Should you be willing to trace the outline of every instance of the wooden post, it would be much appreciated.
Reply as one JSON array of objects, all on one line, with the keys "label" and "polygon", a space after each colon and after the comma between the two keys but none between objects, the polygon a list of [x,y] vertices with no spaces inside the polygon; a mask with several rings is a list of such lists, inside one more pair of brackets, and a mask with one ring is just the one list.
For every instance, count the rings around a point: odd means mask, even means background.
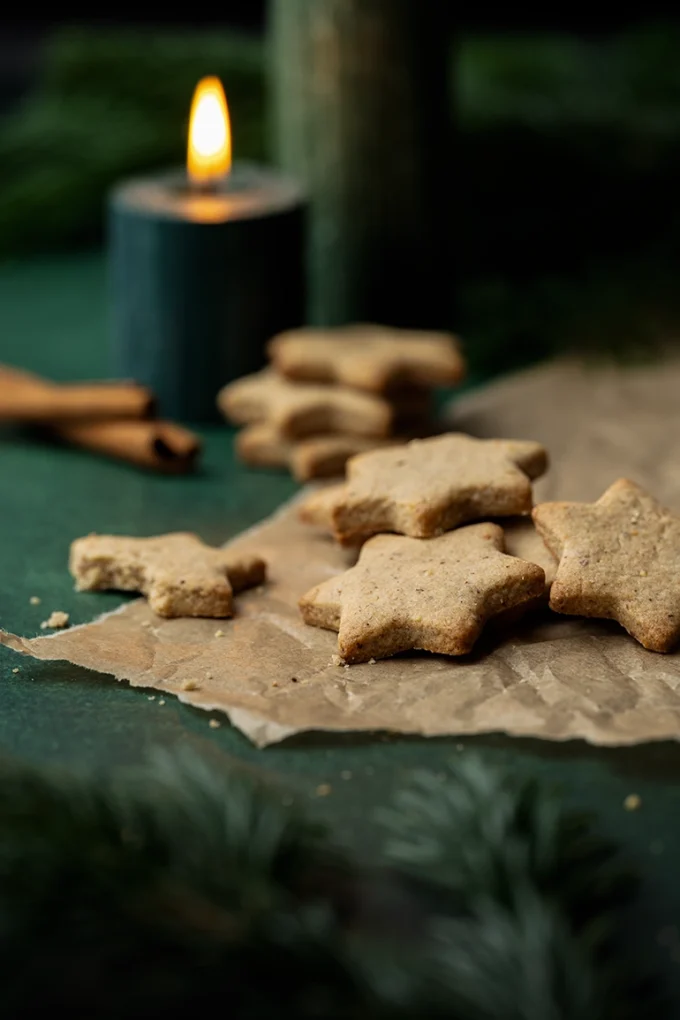
[{"label": "wooden post", "polygon": [[315,324],[334,325],[352,321],[376,321],[400,326],[444,327],[451,326],[453,277],[449,246],[451,197],[449,91],[450,42],[444,0],[271,0],[270,20],[273,125],[276,157],[280,165],[303,180],[311,197],[308,255],[309,318]]}]

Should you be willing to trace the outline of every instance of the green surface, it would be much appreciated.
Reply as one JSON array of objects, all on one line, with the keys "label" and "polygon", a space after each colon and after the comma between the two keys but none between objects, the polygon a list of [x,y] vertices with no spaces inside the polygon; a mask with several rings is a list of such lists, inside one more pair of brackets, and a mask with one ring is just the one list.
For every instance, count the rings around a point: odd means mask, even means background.
[{"label": "green surface", "polygon": [[[371,850],[371,812],[414,765],[437,769],[474,746],[494,761],[559,784],[570,803],[597,811],[602,831],[618,839],[645,877],[630,929],[639,953],[677,985],[680,955],[680,903],[676,866],[680,845],[680,749],[674,743],[603,751],[576,741],[560,745],[501,737],[426,740],[391,737],[313,735],[259,752],[225,722],[218,731],[208,728],[208,715],[167,698],[162,706],[146,692],[66,664],[32,662],[0,647],[0,750],[30,761],[104,764],[112,769],[142,760],[152,746],[194,746],[221,764],[238,763],[280,779],[327,814],[349,840]],[[144,535],[177,528],[197,530],[208,542],[220,542],[267,514],[295,490],[286,476],[246,469],[234,462],[229,431],[217,428],[205,433],[206,451],[201,472],[193,478],[159,478],[81,452],[44,445],[10,429],[0,437],[0,624],[24,636],[39,633],[39,624],[54,608],[69,612],[74,623],[82,623],[122,601],[115,595],[75,594],[66,566],[69,540],[92,530]],[[65,380],[106,374],[105,278],[99,257],[74,257],[55,261],[8,264],[0,270],[0,358]],[[643,798],[639,812],[625,812],[622,800],[633,791]],[[315,796],[320,783],[332,786],[328,797]],[[38,607],[28,602],[35,594],[43,600]]]}]

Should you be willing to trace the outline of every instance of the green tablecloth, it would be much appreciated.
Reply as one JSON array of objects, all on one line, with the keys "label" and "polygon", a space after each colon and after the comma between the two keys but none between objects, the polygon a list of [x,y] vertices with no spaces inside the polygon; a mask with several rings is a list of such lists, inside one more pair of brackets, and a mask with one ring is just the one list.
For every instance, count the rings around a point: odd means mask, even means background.
[{"label": "green tablecloth", "polygon": [[[680,886],[675,875],[680,845],[680,745],[662,744],[616,750],[595,749],[578,742],[560,745],[500,737],[426,740],[384,736],[312,736],[259,752],[225,722],[219,730],[209,729],[207,715],[170,699],[150,701],[146,692],[66,664],[30,661],[0,647],[0,751],[31,761],[105,765],[111,769],[141,761],[153,746],[193,746],[224,765],[239,762],[266,775],[281,777],[352,839],[371,846],[371,812],[412,767],[437,768],[474,748],[505,767],[529,772],[560,785],[570,803],[598,812],[600,828],[620,841],[645,878],[634,921],[638,949],[657,968],[666,971],[680,998],[680,934],[661,930],[680,925]],[[74,623],[82,623],[122,601],[115,595],[75,594],[66,566],[69,542],[90,530],[145,535],[173,529],[194,529],[209,542],[219,543],[267,514],[294,492],[295,485],[284,475],[246,469],[234,461],[230,431],[216,428],[204,432],[206,451],[200,474],[185,478],[159,478],[86,453],[43,444],[13,430],[0,433],[0,624],[18,634],[34,634],[52,610],[66,610]],[[7,264],[0,269],[0,360],[29,368],[58,380],[107,375],[106,287],[103,260],[95,255]],[[623,800],[631,792],[639,793],[643,806],[636,812],[624,811]],[[315,795],[320,784],[330,784],[331,792],[323,797]],[[40,606],[30,605],[30,596],[40,596]]]}]

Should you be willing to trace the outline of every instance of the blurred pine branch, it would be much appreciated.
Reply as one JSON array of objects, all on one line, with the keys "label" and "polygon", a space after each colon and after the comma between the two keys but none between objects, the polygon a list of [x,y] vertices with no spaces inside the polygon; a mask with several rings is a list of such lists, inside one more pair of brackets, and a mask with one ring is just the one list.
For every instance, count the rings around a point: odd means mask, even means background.
[{"label": "blurred pine branch", "polygon": [[284,803],[280,790],[262,787],[243,772],[222,773],[194,755],[163,755],[150,768],[127,777],[84,776],[3,766],[0,775],[0,1009],[15,1020],[61,1012],[102,1017],[182,1017],[216,1004],[242,1019],[417,1020],[424,1017],[472,1020],[621,1020],[657,1006],[616,939],[631,888],[616,849],[596,836],[589,820],[565,811],[552,792],[492,769],[476,758],[439,776],[418,772],[384,812],[385,854],[369,863],[335,845],[327,831]]}]

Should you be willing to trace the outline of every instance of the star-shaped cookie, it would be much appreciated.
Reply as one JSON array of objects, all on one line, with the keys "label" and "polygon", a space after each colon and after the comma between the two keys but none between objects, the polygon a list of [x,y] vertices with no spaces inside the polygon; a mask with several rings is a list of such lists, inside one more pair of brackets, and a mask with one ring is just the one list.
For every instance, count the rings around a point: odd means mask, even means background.
[{"label": "star-shaped cookie", "polygon": [[532,511],[536,527],[548,546],[560,560],[551,590],[550,607],[561,613],[616,620],[648,650],[668,653],[680,637],[680,518],[664,508],[639,485],[626,479],[619,479],[594,504],[562,502],[540,504]]},{"label": "star-shaped cookie", "polygon": [[338,653],[347,663],[355,663],[386,657],[414,649],[449,655],[462,655],[470,651],[489,618],[541,595],[546,579],[542,568],[503,553],[503,531],[498,525],[486,522],[465,527],[426,541],[401,536],[379,535],[364,544],[357,564],[348,571],[317,586],[300,599],[300,611],[307,624],[338,631]]},{"label": "star-shaped cookie", "polygon": [[453,336],[443,333],[403,330],[365,324],[357,324],[333,329],[300,329],[281,334],[270,341],[268,349],[273,364],[278,371],[292,379],[322,382],[336,382],[359,389],[379,393],[404,385],[454,385],[463,377],[465,365],[458,342]]},{"label": "star-shaped cookie", "polygon": [[227,618],[233,614],[233,593],[261,583],[265,577],[265,562],[258,557],[250,555],[236,555],[228,550],[206,546],[197,536],[190,533],[171,533],[162,536],[146,538],[100,535],[91,535],[75,540],[71,546],[69,566],[78,590],[115,590],[139,592],[147,596],[150,608],[162,617],[198,617]]},{"label": "star-shaped cookie", "polygon": [[364,453],[351,458],[347,464],[347,480],[344,493],[331,511],[335,536],[344,544],[355,544],[379,532],[395,532],[418,538],[429,538],[471,520],[528,513],[533,505],[530,480],[542,474],[547,464],[546,450],[538,442],[513,440],[479,440],[463,434],[451,433],[424,440],[415,440],[403,446]]},{"label": "star-shaped cookie", "polygon": [[383,437],[389,434],[395,415],[395,409],[380,396],[355,391],[346,387],[300,384],[280,377],[270,370],[264,370],[226,385],[218,394],[218,405],[226,417],[235,424],[252,424],[266,421],[285,437],[294,438],[329,432],[337,432],[363,436]]}]

